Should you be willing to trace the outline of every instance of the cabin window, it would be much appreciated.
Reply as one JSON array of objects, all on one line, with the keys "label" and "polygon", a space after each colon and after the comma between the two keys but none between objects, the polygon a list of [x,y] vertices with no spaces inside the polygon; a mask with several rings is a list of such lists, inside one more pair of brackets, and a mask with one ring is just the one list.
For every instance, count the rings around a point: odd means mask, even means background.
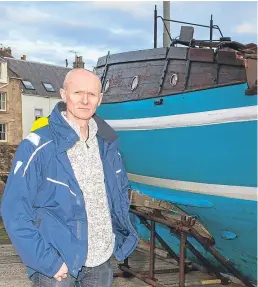
[{"label": "cabin window", "polygon": [[107,92],[110,86],[110,81],[108,80],[107,79],[104,85],[104,92]]},{"label": "cabin window", "polygon": [[132,81],[131,88],[132,92],[133,91],[138,87],[139,81],[139,76],[135,76]]},{"label": "cabin window", "polygon": [[178,78],[177,74],[172,74],[172,75],[170,79],[170,83],[172,86],[176,86],[178,79]]}]

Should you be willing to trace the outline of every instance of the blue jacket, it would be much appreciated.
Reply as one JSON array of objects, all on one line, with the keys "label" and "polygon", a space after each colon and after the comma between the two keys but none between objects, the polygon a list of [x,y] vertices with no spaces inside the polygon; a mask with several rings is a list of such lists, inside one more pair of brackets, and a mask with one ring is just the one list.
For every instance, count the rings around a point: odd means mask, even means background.
[{"label": "blue jacket", "polygon": [[[87,218],[83,195],[77,182],[66,152],[80,139],[76,133],[63,118],[60,112],[66,108],[61,102],[56,105],[49,118],[49,125],[39,129],[22,141],[17,150],[3,196],[2,205],[2,214],[4,225],[13,244],[23,262],[27,265],[29,276],[37,271],[52,278],[60,268],[64,261],[68,265],[69,273],[76,278],[81,268],[85,263],[87,252]],[[112,220],[113,231],[116,237],[114,252],[115,257],[119,260],[123,260],[131,254],[138,242],[138,236],[130,221],[129,215],[128,180],[118,147],[118,139],[112,128],[98,116],[93,115],[98,127],[97,137],[104,171],[106,189]]]}]

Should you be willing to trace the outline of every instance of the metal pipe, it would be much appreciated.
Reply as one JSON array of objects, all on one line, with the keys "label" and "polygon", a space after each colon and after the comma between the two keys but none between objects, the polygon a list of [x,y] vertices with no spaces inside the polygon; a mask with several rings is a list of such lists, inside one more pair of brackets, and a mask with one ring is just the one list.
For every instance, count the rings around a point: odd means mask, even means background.
[{"label": "metal pipe", "polygon": [[150,246],[150,258],[149,273],[149,277],[150,279],[154,279],[154,275],[155,259],[154,251],[155,245],[155,223],[153,220],[151,223],[151,229]]},{"label": "metal pipe", "polygon": [[[164,23],[164,21],[168,21],[170,22],[184,24],[196,26],[200,27],[209,28],[210,28],[210,26],[204,25],[193,23],[186,22],[174,20],[166,19],[162,18],[164,17],[158,16],[157,17],[157,18],[161,18]],[[223,38],[223,35],[218,25],[213,25],[213,27],[211,28],[219,30],[220,33]]]},{"label": "metal pipe", "polygon": [[[169,38],[170,32],[170,22],[168,21],[164,21],[163,34],[163,47],[169,47],[170,45],[170,36]],[[170,19],[170,1],[163,1],[163,17],[166,19]]]},{"label": "metal pipe", "polygon": [[154,48],[157,48],[157,7],[155,4],[154,17]]},{"label": "metal pipe", "polygon": [[[215,274],[222,282],[222,284],[226,284],[229,282],[228,278],[224,277],[219,271],[217,271],[216,267],[211,264],[200,252],[196,250],[194,246],[187,240],[186,241],[186,247],[201,261],[206,268],[210,274],[214,275]],[[169,254],[169,255],[179,263],[180,260],[176,253],[175,253],[160,236],[157,232],[156,230],[155,232],[155,236],[156,238]],[[139,216],[141,223],[145,225],[149,230],[151,229],[151,225],[149,224],[147,220],[142,217]],[[158,270],[155,270],[155,273],[160,274]],[[175,235],[180,239],[180,238],[176,233]],[[175,230],[171,230],[172,233]]]},{"label": "metal pipe", "polygon": [[130,268],[124,267],[126,266],[121,265],[120,268],[123,271],[127,273],[129,273],[141,280],[155,287],[165,287],[165,286],[149,278],[142,274],[137,272],[134,270]]},{"label": "metal pipe", "polygon": [[183,232],[182,231],[180,238],[180,255],[179,272],[179,287],[185,287],[185,251],[186,239],[187,237],[185,233]]},{"label": "metal pipe", "polygon": [[218,25],[214,25],[213,28],[218,29],[221,35],[222,38],[223,36],[223,35]]},{"label": "metal pipe", "polygon": [[[170,21],[168,22],[178,23],[192,25],[201,27],[210,28],[210,26],[199,24],[192,23],[188,22],[179,21],[175,20],[166,19],[160,16],[157,17],[160,18],[164,21]],[[217,25],[213,26],[215,27],[215,26],[217,27]],[[215,28],[217,29],[219,28]]]},{"label": "metal pipe", "polygon": [[[210,25],[210,42],[212,42],[213,36],[213,17],[211,14]],[[211,46],[210,48],[212,48]]]},{"label": "metal pipe", "polygon": [[[177,261],[179,264],[179,257],[177,255],[168,245],[157,232],[156,230],[155,232],[155,236],[157,239],[169,254],[170,256],[171,257]],[[150,230],[151,229],[151,225],[147,222],[147,220],[142,217],[140,217],[141,222]]]}]

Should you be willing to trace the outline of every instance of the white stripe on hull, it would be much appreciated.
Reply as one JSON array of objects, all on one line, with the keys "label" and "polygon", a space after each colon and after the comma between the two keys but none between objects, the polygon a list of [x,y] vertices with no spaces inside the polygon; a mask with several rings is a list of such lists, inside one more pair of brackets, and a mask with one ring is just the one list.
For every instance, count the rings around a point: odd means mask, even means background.
[{"label": "white stripe on hull", "polygon": [[148,118],[127,119],[119,120],[105,120],[109,125],[116,130],[148,130],[159,129],[172,128],[185,127],[198,126],[218,124],[234,122],[242,122],[246,121],[257,120],[257,106],[249,106],[247,107],[233,108],[193,113],[164,116]]},{"label": "white stripe on hull", "polygon": [[187,192],[197,193],[202,194],[218,196],[233,198],[247,200],[257,201],[257,188],[253,187],[239,186],[223,185],[202,183],[183,181],[174,180],[158,178],[151,177],[139,175],[128,173],[129,179],[135,182],[149,185],[159,187]]}]

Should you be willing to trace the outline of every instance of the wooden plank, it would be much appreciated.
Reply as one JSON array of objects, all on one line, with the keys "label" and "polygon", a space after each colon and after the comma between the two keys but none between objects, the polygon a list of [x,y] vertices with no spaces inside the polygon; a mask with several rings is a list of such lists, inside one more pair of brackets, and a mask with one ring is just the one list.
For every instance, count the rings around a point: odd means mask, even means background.
[{"label": "wooden plank", "polygon": [[185,73],[186,65],[186,61],[182,60],[170,60],[169,63],[167,71],[167,73],[173,72],[176,73]]},{"label": "wooden plank", "polygon": [[181,47],[170,47],[169,52],[167,57],[170,59],[178,59],[185,60],[187,59],[187,55],[189,48]]},{"label": "wooden plank", "polygon": [[217,55],[216,59],[217,63],[226,65],[243,66],[244,66],[244,62],[241,60],[236,58],[236,52],[234,51],[219,50],[217,54]]},{"label": "wooden plank", "polygon": [[220,84],[227,83],[235,81],[246,81],[246,72],[244,67],[240,67],[224,65],[221,65],[219,75],[219,79],[218,83]]},{"label": "wooden plank", "polygon": [[201,88],[205,86],[209,86],[216,85],[216,77],[214,74],[210,73],[202,73],[196,74],[190,73],[189,79],[188,82],[188,86],[187,88],[189,89],[195,87],[193,88],[199,87]]},{"label": "wooden plank", "polygon": [[129,67],[121,69],[113,70],[115,69],[109,69],[106,76],[106,79],[111,79],[119,77],[121,80],[125,78],[131,78],[131,80],[136,76],[150,76],[155,75],[159,77],[160,77],[162,70],[163,66],[147,66],[145,67]]},{"label": "wooden plank", "polygon": [[109,67],[110,71],[115,70],[123,70],[129,68],[138,68],[154,66],[164,66],[164,60],[152,60],[154,61],[137,62],[126,63],[122,63],[111,65]]},{"label": "wooden plank", "polygon": [[101,77],[104,71],[104,67],[102,67],[97,69],[96,68],[95,74],[96,72],[96,75],[100,77],[100,75]]},{"label": "wooden plank", "polygon": [[157,89],[158,84],[157,82],[153,83],[152,82],[148,83],[139,84],[138,88],[134,91],[131,91],[131,86],[132,78],[128,78],[122,79],[116,78],[114,83],[114,78],[112,86],[104,95],[109,97],[111,96],[122,95],[126,95],[128,94],[133,96],[135,94],[141,94],[149,93],[153,88]]},{"label": "wooden plank", "polygon": [[208,63],[198,62],[194,62],[192,63],[191,64],[191,68],[190,73],[194,74],[205,73],[211,73],[215,75],[213,76],[216,76],[217,68],[217,64],[215,63]]},{"label": "wooden plank", "polygon": [[[115,54],[113,55],[111,54],[108,60],[109,65],[110,64],[116,64],[130,62],[135,62],[151,60],[164,59],[165,59],[167,49],[165,48],[158,48],[156,49],[142,50]],[[106,57],[103,57],[99,59],[97,63],[97,67],[99,67],[105,65],[106,59]]]},{"label": "wooden plank", "polygon": [[206,49],[190,48],[188,54],[188,59],[191,61],[208,62],[213,62],[214,60],[214,53],[212,49]]}]

